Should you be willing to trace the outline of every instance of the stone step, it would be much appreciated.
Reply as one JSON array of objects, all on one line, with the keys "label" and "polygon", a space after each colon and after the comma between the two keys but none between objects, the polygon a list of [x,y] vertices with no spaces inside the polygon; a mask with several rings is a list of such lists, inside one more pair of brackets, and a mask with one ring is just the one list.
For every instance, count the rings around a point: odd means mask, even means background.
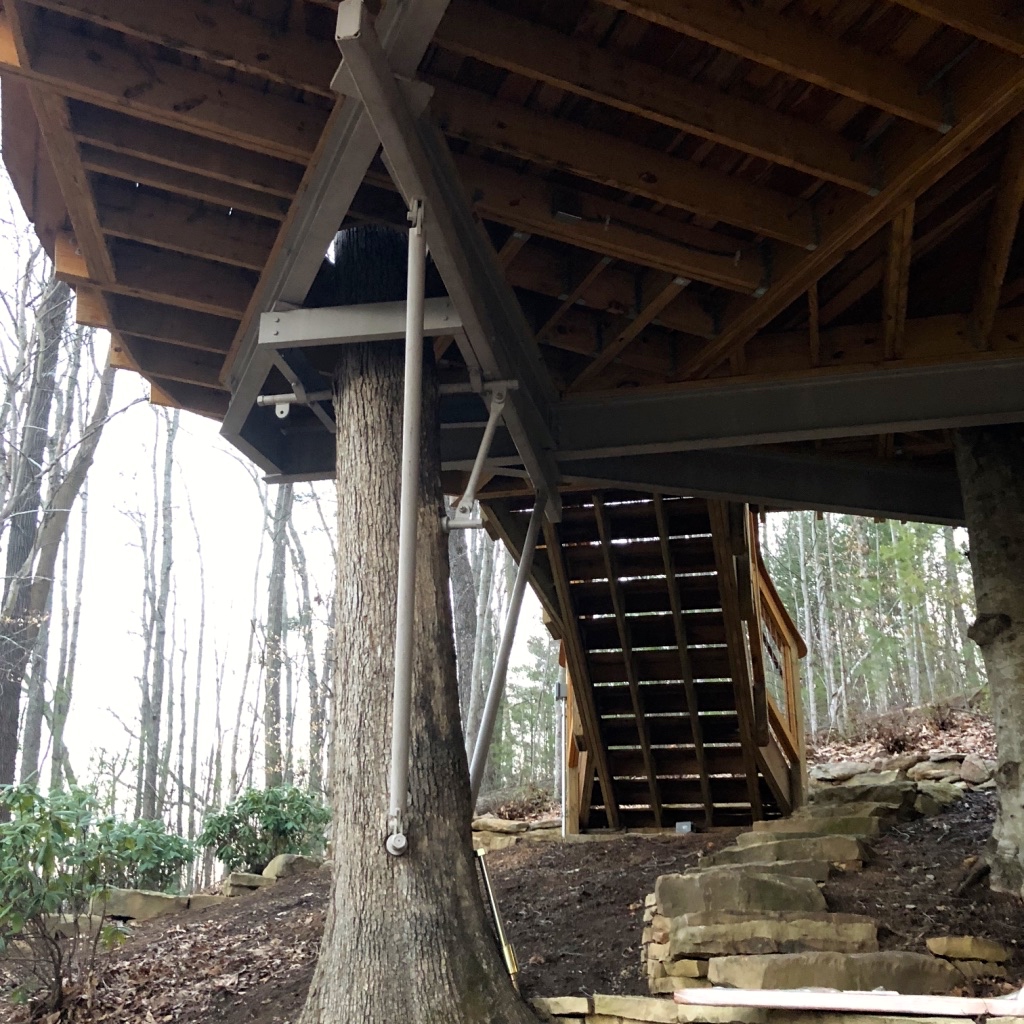
[{"label": "stone step", "polygon": [[758,822],[754,823],[754,831],[738,836],[738,845],[749,845],[753,842],[766,841],[761,838],[741,842],[742,836],[804,838],[816,835],[846,835],[866,837],[875,837],[881,833],[884,821],[877,817],[851,816],[825,816],[795,815],[789,818]]},{"label": "stone step", "polygon": [[949,963],[926,954],[894,951],[845,954],[836,952],[814,952],[787,954],[715,957],[709,961],[708,980],[717,985],[746,989],[801,989],[824,985],[844,991],[869,991],[879,988],[908,995],[945,995],[964,982],[963,975]]},{"label": "stone step", "polygon": [[[904,806],[904,801],[854,801],[840,802],[824,802],[808,803],[795,812],[794,817],[807,817],[818,819],[833,817],[876,817],[885,820],[894,820]],[[770,822],[754,822],[754,828],[771,823]]]},{"label": "stone step", "polygon": [[861,841],[853,837],[840,835],[817,835],[805,838],[785,838],[744,847],[727,847],[701,859],[700,866],[717,866],[727,864],[757,864],[784,861],[815,860],[841,865],[848,870],[859,869],[867,857],[867,849]]},{"label": "stone step", "polygon": [[914,804],[918,791],[916,784],[903,778],[885,782],[871,780],[835,786],[822,786],[812,787],[808,794],[808,808],[816,808],[829,805],[834,806],[855,803],[875,803],[889,805],[895,814],[903,818],[914,817]]},{"label": "stone step", "polygon": [[667,918],[727,908],[732,912],[827,911],[824,897],[816,882],[808,878],[787,876],[753,871],[724,873],[712,870],[691,875],[669,874],[658,877],[655,888],[657,912]]},{"label": "stone step", "polygon": [[843,953],[874,952],[878,949],[876,924],[872,919],[859,915],[820,912],[740,913],[721,910],[680,916],[672,920],[668,951],[670,959],[796,952],[831,951]]},{"label": "stone step", "polygon": [[820,882],[826,882],[832,874],[832,867],[827,861],[815,860],[793,860],[791,861],[777,861],[755,865],[737,864],[710,865],[705,867],[689,868],[684,874],[688,876],[698,874],[722,873],[729,874],[740,873],[752,870],[760,874],[769,874],[807,878]]}]

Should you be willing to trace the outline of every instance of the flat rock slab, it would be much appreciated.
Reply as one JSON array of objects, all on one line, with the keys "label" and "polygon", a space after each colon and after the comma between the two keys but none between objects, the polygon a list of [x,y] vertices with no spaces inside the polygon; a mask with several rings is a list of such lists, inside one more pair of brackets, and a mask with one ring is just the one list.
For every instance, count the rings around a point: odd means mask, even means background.
[{"label": "flat rock slab", "polygon": [[948,994],[964,980],[963,975],[947,962],[925,954],[893,951],[847,954],[828,952],[714,958],[710,960],[708,978],[713,984],[745,989],[800,989],[823,985],[844,991],[869,991],[879,988],[908,995]]},{"label": "flat rock slab", "polygon": [[856,838],[835,835],[804,838],[779,839],[753,846],[725,848],[703,859],[701,865],[717,866],[727,864],[755,864],[779,861],[813,860],[839,864],[863,863],[867,855],[865,846]]},{"label": "flat rock slab", "polygon": [[657,879],[655,890],[658,912],[666,918],[675,918],[683,915],[724,910],[744,912],[825,911],[828,905],[816,882],[811,879],[750,871],[726,873],[710,871],[686,875],[674,874],[662,875]]},{"label": "flat rock slab", "polygon": [[881,833],[882,819],[878,816],[844,815],[814,815],[799,813],[788,818],[755,822],[752,833],[745,833],[738,837],[738,845],[750,845],[742,842],[744,836],[757,835],[783,836],[792,835],[801,837],[818,834],[829,834],[873,837]]},{"label": "flat rock slab", "polygon": [[816,781],[831,782],[842,782],[871,771],[873,765],[869,762],[847,761],[815,765],[809,771],[809,776]]},{"label": "flat rock slab", "polygon": [[248,894],[258,889],[275,884],[275,879],[266,877],[264,875],[244,872],[231,872],[222,885],[222,894],[228,897],[235,897]]},{"label": "flat rock slab", "polygon": [[322,861],[296,854],[282,854],[275,857],[262,872],[264,877],[273,880],[293,877],[298,875],[315,873],[321,867]]},{"label": "flat rock slab", "polygon": [[929,951],[938,957],[957,960],[975,960],[1002,963],[1010,959],[1010,954],[1002,945],[987,939],[970,936],[940,936],[927,939],[926,944]]},{"label": "flat rock slab", "polygon": [[753,870],[760,874],[771,874],[807,878],[820,882],[826,882],[832,875],[831,865],[827,861],[811,860],[798,860],[794,861],[777,861],[754,865],[738,864],[711,865],[704,867],[687,869],[686,875],[718,873],[728,874]]},{"label": "flat rock slab", "polygon": [[484,831],[508,834],[518,834],[529,830],[529,824],[524,821],[516,821],[504,819],[491,815],[485,815],[473,819],[472,826],[472,831]]},{"label": "flat rock slab", "polygon": [[669,945],[670,956],[690,958],[758,954],[830,951],[845,953],[878,951],[876,922],[860,915],[790,911],[768,915],[764,914],[716,911],[686,915],[673,919]]},{"label": "flat rock slab", "polygon": [[166,915],[180,913],[188,909],[189,900],[187,896],[178,896],[152,891],[111,888],[92,898],[90,905],[90,913],[107,917],[143,921]]}]

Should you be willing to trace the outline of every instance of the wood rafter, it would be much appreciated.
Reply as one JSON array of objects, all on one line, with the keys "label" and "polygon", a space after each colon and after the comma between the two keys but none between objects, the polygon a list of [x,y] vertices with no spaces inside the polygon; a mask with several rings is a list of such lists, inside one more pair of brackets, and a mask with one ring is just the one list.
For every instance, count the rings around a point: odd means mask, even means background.
[{"label": "wood rafter", "polygon": [[174,345],[133,336],[123,332],[112,343],[112,352],[115,356],[127,353],[134,365],[126,368],[136,368],[148,377],[153,376],[173,381],[216,389],[220,389],[219,376],[223,362],[223,358],[197,350],[186,350]]},{"label": "wood rafter", "polygon": [[256,271],[262,270],[276,235],[276,225],[269,221],[256,218],[221,207],[187,200],[180,200],[110,179],[102,179],[96,183],[95,191],[98,215],[104,232],[109,236],[140,242],[181,253]]},{"label": "wood rafter", "polygon": [[1019,9],[1001,0],[972,0],[968,3],[963,3],[958,0],[892,0],[897,4],[917,13],[1020,56],[1024,56],[1024,20]]},{"label": "wood rafter", "polygon": [[1020,218],[1021,205],[1024,200],[1024,121],[1018,117],[1009,130],[1009,144],[1005,156],[992,210],[985,254],[980,270],[974,305],[972,322],[977,342],[981,348],[990,348],[992,331]]},{"label": "wood rafter", "polygon": [[807,294],[808,304],[808,329],[811,367],[818,367],[821,363],[820,313],[818,283],[814,282],[809,289]]},{"label": "wood rafter", "polygon": [[814,248],[816,237],[811,209],[803,202],[767,188],[705,168],[672,155],[582,127],[571,122],[487,97],[481,92],[434,80],[436,90],[430,107],[447,134],[542,165],[564,169],[586,179],[764,235],[804,249]]},{"label": "wood rafter", "polygon": [[749,4],[741,6],[710,0],[603,0],[605,4],[720,48],[728,52],[940,132],[950,128],[939,94],[895,59],[877,56],[842,42],[805,22]]},{"label": "wood rafter", "polygon": [[[545,521],[543,526],[546,550],[561,611],[561,620],[565,627],[564,641],[580,714],[588,741],[588,753],[593,757],[593,763],[601,789],[609,827],[615,829],[619,828],[619,809],[608,762],[607,752],[601,736],[599,717],[595,706],[593,688],[578,627],[578,620],[571,592],[569,578],[561,545],[560,532],[556,524]],[[581,810],[583,814],[589,813],[589,804]]]},{"label": "wood rafter", "polygon": [[901,354],[907,310],[910,270],[913,253],[913,237],[915,214],[915,203],[910,203],[897,214],[890,226],[887,259],[884,279],[883,316],[884,350],[887,359],[895,359]]},{"label": "wood rafter", "polygon": [[884,157],[892,162],[893,169],[879,197],[865,201],[852,196],[835,204],[821,216],[821,246],[811,254],[782,253],[776,261],[776,278],[759,301],[734,312],[723,324],[722,333],[691,360],[678,375],[681,379],[704,377],[801,296],[815,280],[838,264],[847,253],[865,242],[900,210],[938,181],[968,153],[977,148],[1024,109],[1024,73],[1018,61],[1008,55],[999,55],[991,62],[966,74],[960,88],[965,114],[947,134],[932,142],[903,136],[900,132],[890,133],[883,138]]},{"label": "wood rafter", "polygon": [[[69,97],[112,110],[128,111],[137,117],[286,160],[304,162],[310,158],[329,114],[321,106],[297,102],[234,82],[214,79],[208,74],[164,61],[139,61],[131,51],[99,40],[90,40],[88,46],[70,30],[49,25],[30,50],[20,55],[17,63],[6,60],[0,67],[4,74],[20,75]],[[12,34],[9,9],[0,16],[0,37]],[[0,57],[10,53],[11,47],[0,40]]]},{"label": "wood rafter", "polygon": [[682,603],[674,561],[669,540],[669,533],[663,497],[656,493],[653,497],[655,513],[671,608],[674,632],[679,655],[681,680],[684,688],[691,728],[691,735],[701,786],[701,793],[705,811],[705,827],[712,827],[714,807],[704,746],[703,732],[689,651],[689,640],[682,612]]},{"label": "wood rafter", "polygon": [[856,157],[848,141],[786,114],[720,92],[502,12],[475,0],[454,0],[435,40],[445,49],[668,126],[869,194],[877,189],[876,175],[868,160]]},{"label": "wood rafter", "polygon": [[199,12],[189,3],[140,3],[135,0],[30,0],[35,6],[47,8],[124,34],[130,37],[170,47],[224,67],[260,76],[295,88],[333,98],[329,85],[339,63],[337,50],[331,40],[317,41],[297,30],[275,32],[255,18],[241,13],[228,4],[203,4]]},{"label": "wood rafter", "polygon": [[560,304],[537,332],[537,339],[541,341],[546,339],[570,309],[584,299],[590,289],[601,275],[613,262],[611,258],[606,256],[599,256],[592,263],[588,270],[580,277],[575,285],[562,298]]},{"label": "wood rafter", "polygon": [[[237,328],[236,320],[124,296],[112,296],[109,302],[114,322],[127,334],[156,341],[168,342],[180,347],[195,348],[224,356],[228,350]],[[79,288],[79,301],[83,292],[92,290]]]},{"label": "wood rafter", "polygon": [[666,276],[653,282],[641,307],[637,309],[635,315],[600,352],[591,364],[582,371],[571,384],[569,390],[576,390],[596,377],[614,361],[641,333],[680,293],[690,283],[686,278]]},{"label": "wood rafter", "polygon": [[619,639],[625,666],[630,695],[650,798],[650,804],[655,821],[655,827],[662,827],[662,811],[660,791],[657,776],[657,768],[652,751],[648,723],[640,690],[639,677],[633,653],[631,634],[626,615],[620,580],[620,572],[612,546],[610,530],[602,496],[594,493],[593,498],[594,512],[604,560]]}]

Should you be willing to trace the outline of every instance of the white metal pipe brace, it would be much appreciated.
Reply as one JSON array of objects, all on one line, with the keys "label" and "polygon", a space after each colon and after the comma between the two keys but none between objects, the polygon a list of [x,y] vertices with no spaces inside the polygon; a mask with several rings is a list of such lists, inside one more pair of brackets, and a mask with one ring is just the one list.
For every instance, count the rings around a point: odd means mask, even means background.
[{"label": "white metal pipe brace", "polygon": [[504,628],[495,661],[486,701],[474,746],[470,769],[471,807],[475,807],[481,784],[507,674],[510,657],[522,604],[547,504],[546,494],[539,493],[529,524],[514,583]]},{"label": "white metal pipe brace", "polygon": [[506,390],[499,388],[490,391],[490,404],[488,418],[466,489],[458,505],[458,514],[463,515],[471,515],[476,497],[476,493],[483,470],[497,427],[502,412],[506,402]]},{"label": "white metal pipe brace", "polygon": [[400,500],[399,548],[390,783],[390,801],[386,850],[393,856],[402,856],[409,849],[406,837],[414,638],[415,592],[417,549],[417,524],[420,490],[420,469],[426,245],[423,201],[416,199],[411,203],[408,260],[401,494]]}]

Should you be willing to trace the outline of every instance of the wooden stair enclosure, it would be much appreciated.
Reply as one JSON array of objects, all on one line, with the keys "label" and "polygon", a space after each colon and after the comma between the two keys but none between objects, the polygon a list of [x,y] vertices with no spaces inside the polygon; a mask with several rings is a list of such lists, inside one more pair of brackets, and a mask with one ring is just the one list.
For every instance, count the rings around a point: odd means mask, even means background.
[{"label": "wooden stair enclosure", "polygon": [[[563,521],[549,528],[537,553],[533,580],[560,639],[567,681],[566,780],[569,828],[670,828],[685,820],[699,827],[740,824],[788,813],[802,801],[805,769],[798,664],[807,649],[779,599],[760,557],[756,517],[742,505],[629,491],[563,494]],[[516,549],[516,538],[524,534],[529,502],[511,499],[484,507],[492,531]]]}]

